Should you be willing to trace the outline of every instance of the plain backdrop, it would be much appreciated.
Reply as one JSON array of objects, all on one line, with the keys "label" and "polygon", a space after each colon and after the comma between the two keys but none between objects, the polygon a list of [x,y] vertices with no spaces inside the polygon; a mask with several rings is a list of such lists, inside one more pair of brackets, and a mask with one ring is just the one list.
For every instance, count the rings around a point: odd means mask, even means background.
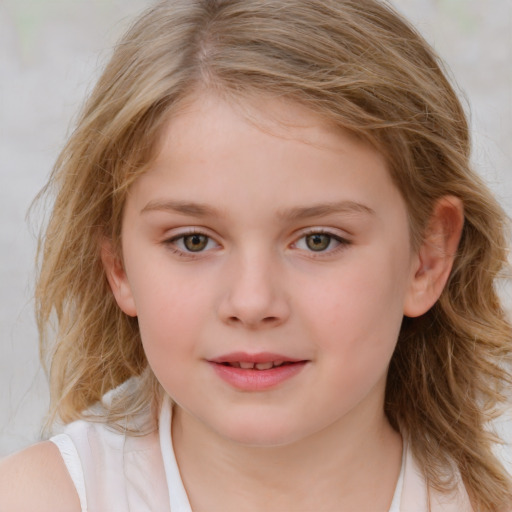
[{"label": "plain backdrop", "polygon": [[[36,330],[34,325],[32,300],[34,271],[35,239],[40,212],[36,210],[29,224],[26,220],[26,213],[34,197],[45,182],[57,155],[72,127],[74,116],[109,56],[113,45],[135,14],[150,4],[148,0],[0,0],[0,413],[0,457],[39,439],[42,421],[48,402],[46,379],[39,365]],[[474,163],[508,211],[512,215],[512,2],[508,0],[394,0],[394,4],[408,16],[447,62],[471,118],[474,144]],[[512,305],[510,290],[503,290],[507,303]]]}]

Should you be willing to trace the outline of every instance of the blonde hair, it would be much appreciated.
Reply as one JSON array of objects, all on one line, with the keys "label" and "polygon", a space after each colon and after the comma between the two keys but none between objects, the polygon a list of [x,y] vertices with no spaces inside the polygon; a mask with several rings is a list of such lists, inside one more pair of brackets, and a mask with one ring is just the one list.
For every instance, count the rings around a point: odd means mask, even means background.
[{"label": "blonde hair", "polygon": [[[414,245],[419,245],[435,201],[446,194],[457,196],[464,203],[465,221],[459,249],[448,284],[436,306],[420,318],[405,318],[389,370],[385,406],[390,423],[408,437],[413,451],[431,486],[447,492],[453,487],[453,465],[457,466],[477,510],[494,511],[512,502],[511,480],[490,449],[495,439],[486,431],[486,424],[504,398],[503,393],[511,378],[506,372],[511,361],[511,330],[495,288],[507,267],[505,214],[470,167],[470,142],[465,112],[441,69],[442,65],[424,40],[386,4],[373,0],[166,0],[150,8],[124,36],[86,104],[76,129],[58,159],[45,193],[57,193],[54,206],[40,249],[41,264],[36,296],[42,355],[50,369],[51,418],[59,417],[66,423],[80,417],[108,391],[134,376],[139,376],[137,391],[123,394],[105,411],[105,420],[113,424],[159,401],[161,390],[147,363],[140,340],[137,319],[125,316],[114,301],[100,259],[100,242],[107,235],[118,248],[123,207],[129,185],[143,173],[153,158],[161,128],[193,90],[214,89],[226,97],[241,100],[250,92],[293,100],[370,142],[385,155],[392,176],[407,205]],[[56,318],[55,333],[49,328]]]}]

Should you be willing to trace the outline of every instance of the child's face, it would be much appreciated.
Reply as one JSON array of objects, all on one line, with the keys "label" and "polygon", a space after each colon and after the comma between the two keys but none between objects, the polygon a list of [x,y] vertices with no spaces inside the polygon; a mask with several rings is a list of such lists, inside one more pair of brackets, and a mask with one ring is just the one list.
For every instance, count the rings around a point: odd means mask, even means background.
[{"label": "child's face", "polygon": [[[167,392],[182,407],[184,421],[196,421],[224,437],[243,443],[270,445],[295,442],[325,428],[372,428],[384,422],[383,401],[388,364],[395,346],[418,260],[410,247],[406,207],[379,153],[348,135],[327,127],[321,120],[298,105],[268,100],[247,107],[257,121],[256,125],[220,99],[209,97],[193,103],[191,108],[171,120],[166,129],[162,149],[153,167],[133,185],[126,203],[122,233],[124,270],[118,270],[114,290],[119,303],[126,313],[138,316],[142,340],[151,368]],[[263,368],[280,361],[288,362],[279,369],[240,369],[258,361]],[[275,118],[286,119],[286,126],[275,122]]]}]

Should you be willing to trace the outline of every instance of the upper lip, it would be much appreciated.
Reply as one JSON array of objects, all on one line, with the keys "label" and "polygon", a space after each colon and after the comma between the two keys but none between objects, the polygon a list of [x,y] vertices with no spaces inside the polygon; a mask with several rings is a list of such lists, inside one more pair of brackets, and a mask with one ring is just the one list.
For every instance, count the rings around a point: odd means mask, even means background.
[{"label": "upper lip", "polygon": [[252,354],[243,352],[235,352],[227,354],[208,360],[211,362],[216,363],[234,363],[238,362],[255,363],[253,364],[278,361],[283,362],[297,362],[304,361],[304,359],[290,357],[285,355],[267,352],[255,353]]}]

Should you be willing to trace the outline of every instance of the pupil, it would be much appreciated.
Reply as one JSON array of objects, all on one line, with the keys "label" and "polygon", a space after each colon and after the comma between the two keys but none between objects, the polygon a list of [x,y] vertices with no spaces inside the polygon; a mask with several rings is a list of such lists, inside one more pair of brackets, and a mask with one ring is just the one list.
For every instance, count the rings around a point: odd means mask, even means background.
[{"label": "pupil", "polygon": [[206,247],[207,243],[207,238],[205,235],[195,234],[193,235],[189,235],[184,238],[184,244],[189,251],[197,252],[202,250]]},{"label": "pupil", "polygon": [[316,234],[312,235],[307,235],[306,241],[308,248],[314,251],[323,251],[329,246],[330,242],[330,236],[325,234]]}]

